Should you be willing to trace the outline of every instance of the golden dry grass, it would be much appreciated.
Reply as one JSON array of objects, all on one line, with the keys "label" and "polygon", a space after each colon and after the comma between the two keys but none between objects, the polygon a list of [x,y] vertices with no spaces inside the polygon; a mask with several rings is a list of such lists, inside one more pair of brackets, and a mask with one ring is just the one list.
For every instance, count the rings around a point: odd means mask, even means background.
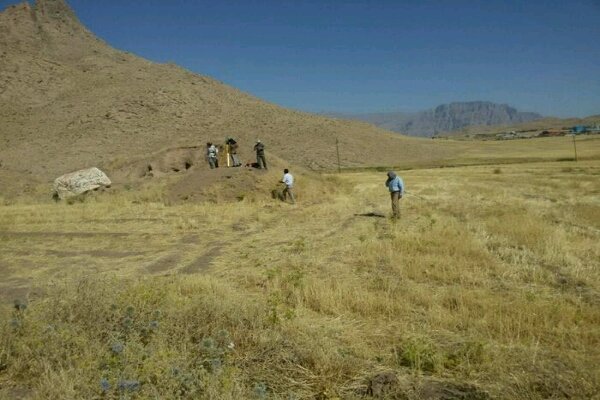
[{"label": "golden dry grass", "polygon": [[[443,157],[435,157],[431,159],[419,157],[415,159],[404,157],[402,153],[397,153],[394,163],[389,164],[387,159],[376,157],[359,166],[353,166],[342,163],[342,171],[362,171],[369,169],[380,171],[385,171],[389,169],[402,169],[406,170],[441,167],[446,168],[451,168],[459,166],[524,164],[555,161],[564,162],[574,161],[575,156],[572,136],[564,137],[534,138],[530,139],[498,141],[458,140],[440,140],[436,142],[447,148],[449,152]],[[577,160],[582,161],[600,160],[600,135],[585,135],[576,137]],[[395,151],[394,148],[387,148],[386,151]],[[423,142],[427,139],[412,139]]]},{"label": "golden dry grass", "polygon": [[[256,199],[234,203],[167,206],[157,201],[159,193],[120,193],[75,204],[14,204],[0,207],[0,288],[3,300],[0,349],[0,397],[57,398],[355,399],[369,397],[377,376],[386,371],[397,379],[380,398],[598,398],[600,386],[600,188],[600,164],[593,161],[402,171],[409,192],[402,202],[402,220],[394,224],[389,219],[356,215],[389,209],[383,173],[365,172],[309,179],[298,176],[298,206]],[[33,287],[27,309],[16,312],[11,301],[22,296],[20,288]],[[127,380],[139,382],[140,386],[127,388]]]}]

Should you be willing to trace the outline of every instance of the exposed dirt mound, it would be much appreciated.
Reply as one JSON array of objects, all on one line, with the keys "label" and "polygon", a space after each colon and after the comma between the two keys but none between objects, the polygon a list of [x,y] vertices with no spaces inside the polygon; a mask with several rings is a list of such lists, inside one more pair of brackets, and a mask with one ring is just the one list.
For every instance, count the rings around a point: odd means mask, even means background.
[{"label": "exposed dirt mound", "polygon": [[[262,170],[244,165],[251,163],[252,159],[246,159],[243,167],[227,168],[224,153],[220,157],[220,168],[210,169],[205,157],[205,146],[188,146],[165,149],[147,156],[128,159],[123,158],[107,164],[106,171],[114,185],[111,191],[128,190],[140,190],[145,187],[154,185],[164,200],[170,204],[192,201],[237,201],[247,198],[269,198],[273,190],[281,187],[280,181],[283,168],[290,168],[294,171],[301,172],[305,181],[314,174],[308,171],[295,168],[275,156],[268,158],[270,170]],[[52,193],[52,185],[32,174],[13,171],[0,166],[0,185],[2,189],[0,196],[0,202],[9,202],[17,197],[39,200],[50,200]]]},{"label": "exposed dirt mound", "polygon": [[120,182],[125,182],[145,178],[161,177],[175,173],[183,172],[187,171],[193,167],[206,164],[204,158],[204,149],[199,146],[189,146],[166,149],[146,157],[135,159],[128,159],[114,162],[109,170],[114,179]]},{"label": "exposed dirt mound", "polygon": [[161,183],[164,188],[164,199],[170,203],[177,203],[191,201],[237,201],[251,197],[267,197],[281,178],[280,170],[289,165],[276,157],[272,157],[268,159],[271,168],[267,171],[244,165],[250,164],[250,160],[240,167],[226,167],[227,163],[224,153],[220,153],[220,168],[210,169],[205,157],[205,146],[188,146],[165,149],[145,157],[128,160],[122,160],[112,163],[108,170],[110,178],[121,184],[134,184]]},{"label": "exposed dirt mound", "polygon": [[176,183],[168,186],[166,195],[170,202],[174,203],[190,201],[212,201],[216,202],[238,200],[259,195],[265,198],[276,183],[272,174],[265,171],[252,168],[240,167],[236,168],[223,168],[213,169],[197,168],[190,171]]}]

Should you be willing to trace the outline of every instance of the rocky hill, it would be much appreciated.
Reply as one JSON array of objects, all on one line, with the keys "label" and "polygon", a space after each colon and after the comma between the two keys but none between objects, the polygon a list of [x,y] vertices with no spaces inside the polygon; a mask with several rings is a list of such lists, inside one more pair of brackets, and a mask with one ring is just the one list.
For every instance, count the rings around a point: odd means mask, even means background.
[{"label": "rocky hill", "polygon": [[361,122],[332,119],[286,109],[263,101],[208,77],[196,74],[172,64],[157,64],[112,48],[97,38],[82,25],[64,0],[37,0],[34,5],[24,3],[6,8],[0,16],[0,172],[49,180],[60,174],[92,165],[107,167],[169,148],[201,145],[209,140],[221,142],[230,134],[239,140],[242,159],[251,160],[253,140],[260,138],[266,143],[268,153],[291,163],[315,169],[332,168],[335,164],[335,140],[339,138],[342,165],[347,166],[394,164],[399,159],[424,161],[453,156],[457,152],[449,146],[397,135]]},{"label": "rocky hill", "polygon": [[505,104],[498,104],[490,102],[476,101],[472,102],[458,102],[441,105],[433,109],[415,113],[381,113],[346,115],[334,115],[339,117],[365,121],[385,129],[409,135],[430,137],[440,133],[453,131],[470,126],[480,126],[507,125],[532,121],[542,118],[540,114],[529,112],[521,112]]}]

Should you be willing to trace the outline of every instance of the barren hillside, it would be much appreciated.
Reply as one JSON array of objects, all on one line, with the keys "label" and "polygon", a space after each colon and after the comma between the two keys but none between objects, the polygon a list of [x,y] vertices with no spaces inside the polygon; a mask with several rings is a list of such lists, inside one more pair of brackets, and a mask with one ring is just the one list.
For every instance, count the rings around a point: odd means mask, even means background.
[{"label": "barren hillside", "polygon": [[179,146],[197,146],[209,140],[222,141],[228,134],[240,139],[242,158],[252,158],[252,144],[257,137],[265,142],[270,153],[290,162],[316,169],[332,167],[335,162],[335,138],[340,140],[342,164],[346,166],[393,164],[398,160],[430,160],[453,156],[455,152],[450,146],[395,135],[360,122],[334,120],[282,108],[265,102],[210,78],[187,71],[175,65],[160,65],[112,48],[97,38],[82,26],[64,0],[38,0],[33,7],[26,3],[10,7],[0,14],[0,158],[4,171],[29,174],[45,181],[67,171],[93,165],[106,166],[115,159],[121,162],[131,157],[141,157],[161,149]]}]

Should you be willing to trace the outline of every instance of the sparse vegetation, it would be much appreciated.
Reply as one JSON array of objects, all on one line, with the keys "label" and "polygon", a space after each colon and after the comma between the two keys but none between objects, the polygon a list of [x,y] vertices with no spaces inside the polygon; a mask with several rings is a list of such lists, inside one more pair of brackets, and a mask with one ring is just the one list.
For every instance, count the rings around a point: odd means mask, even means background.
[{"label": "sparse vegetation", "polygon": [[417,399],[435,393],[454,393],[468,399],[499,398],[595,398],[600,387],[600,317],[599,182],[600,166],[593,162],[503,165],[501,174],[490,174],[490,166],[407,171],[402,174],[410,190],[402,203],[401,222],[354,215],[371,211],[389,211],[381,172],[361,172],[305,181],[300,204],[294,207],[268,198],[232,202],[166,205],[158,192],[120,191],[73,204],[15,202],[0,206],[0,290],[2,300],[0,331],[0,398],[19,397],[37,399],[74,398],[138,399],[152,398],[261,399],[360,399],[368,396]]},{"label": "sparse vegetation", "polygon": [[[111,48],[84,28],[63,0],[43,0],[11,7],[0,14],[2,95],[0,109],[0,399],[365,399],[513,399],[600,398],[600,136],[576,137],[578,163],[574,162],[573,138],[559,137],[500,142],[422,140],[396,135],[359,122],[337,120],[281,108],[216,81],[171,65],[155,64]],[[49,197],[49,182],[61,174],[92,165],[105,167],[114,185],[104,193],[94,192],[56,204]],[[208,140],[222,143],[229,134],[235,136],[243,163],[256,159],[251,147],[258,135],[266,144],[270,170],[206,169],[203,146]],[[399,222],[388,221],[389,197],[383,184],[387,169],[398,169],[408,186]],[[283,204],[277,183],[285,166],[293,170],[298,205]],[[316,175],[339,165],[345,174]]]}]

